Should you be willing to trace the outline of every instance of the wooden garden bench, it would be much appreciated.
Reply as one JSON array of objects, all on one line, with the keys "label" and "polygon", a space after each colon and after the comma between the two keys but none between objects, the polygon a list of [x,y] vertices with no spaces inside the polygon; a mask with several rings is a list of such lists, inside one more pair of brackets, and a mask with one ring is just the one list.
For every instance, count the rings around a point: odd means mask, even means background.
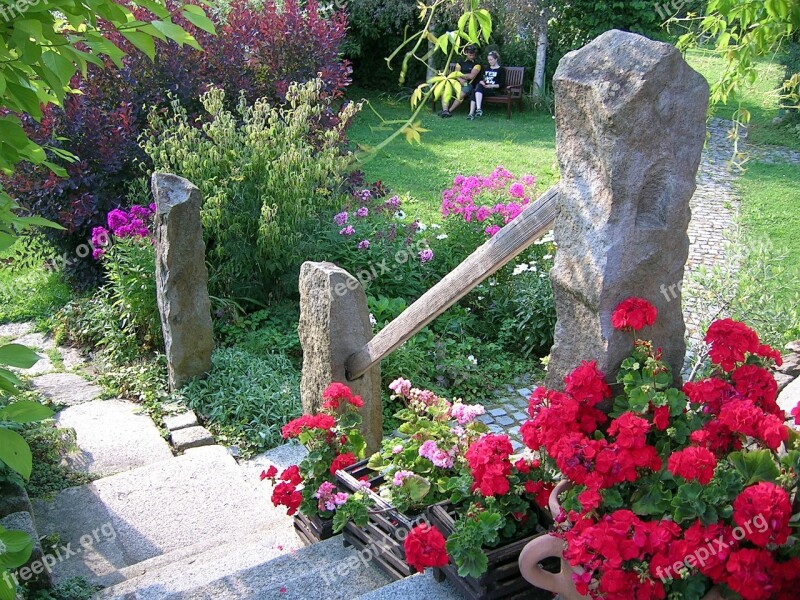
[{"label": "wooden garden bench", "polygon": [[[524,67],[505,67],[505,87],[501,89],[499,94],[495,96],[484,96],[483,101],[484,104],[502,104],[506,105],[507,119],[511,119],[512,107],[512,103],[517,103],[520,112],[523,106],[523,95],[522,95],[524,75]],[[450,63],[446,73],[447,75],[455,69],[456,63]],[[437,102],[433,99],[433,110],[435,111],[437,107]]]}]

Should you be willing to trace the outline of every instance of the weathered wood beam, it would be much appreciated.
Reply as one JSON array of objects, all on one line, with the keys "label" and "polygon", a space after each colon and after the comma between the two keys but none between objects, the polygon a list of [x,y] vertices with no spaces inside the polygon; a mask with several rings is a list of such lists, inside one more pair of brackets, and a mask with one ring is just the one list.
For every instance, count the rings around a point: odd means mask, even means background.
[{"label": "weathered wood beam", "polygon": [[347,379],[351,381],[360,377],[371,367],[382,360],[464,296],[515,257],[550,229],[554,221],[558,189],[557,185],[547,190],[538,200],[525,208],[523,212],[468,257],[463,262],[423,295],[383,329],[359,351],[350,356],[346,362]]}]

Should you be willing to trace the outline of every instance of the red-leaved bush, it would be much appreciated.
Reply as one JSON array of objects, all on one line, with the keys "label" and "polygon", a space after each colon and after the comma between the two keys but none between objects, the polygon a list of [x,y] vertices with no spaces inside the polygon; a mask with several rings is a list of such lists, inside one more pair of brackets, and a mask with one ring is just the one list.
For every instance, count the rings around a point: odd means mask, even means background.
[{"label": "red-leaved bush", "polygon": [[[93,227],[103,224],[103,216],[112,209],[126,204],[130,182],[149,167],[148,159],[138,146],[138,138],[147,126],[147,115],[152,107],[166,106],[170,94],[182,103],[192,116],[200,109],[198,97],[212,85],[222,87],[231,103],[235,103],[242,92],[250,104],[261,96],[282,102],[291,81],[307,81],[321,74],[325,93],[337,97],[350,82],[351,65],[339,58],[340,47],[346,35],[347,19],[346,14],[321,15],[316,0],[310,0],[299,7],[297,0],[268,1],[260,8],[251,7],[246,0],[235,0],[227,16],[211,15],[217,30],[217,36],[206,33],[183,19],[175,2],[167,2],[175,21],[196,37],[204,52],[156,40],[156,54],[154,62],[138,51],[117,32],[108,37],[127,54],[120,70],[106,57],[104,69],[90,65],[86,77],[76,76],[70,84],[81,93],[67,96],[63,107],[47,106],[41,123],[22,115],[29,136],[44,146],[67,150],[80,157],[78,161],[67,166],[68,178],[59,178],[46,169],[22,163],[13,176],[1,180],[6,189],[27,209],[63,224],[67,232],[49,232],[62,250],[69,251],[88,240]],[[151,20],[148,11],[138,7],[133,13],[142,20]],[[329,123],[336,123],[336,115],[330,115]],[[94,261],[79,261],[87,266]]]}]

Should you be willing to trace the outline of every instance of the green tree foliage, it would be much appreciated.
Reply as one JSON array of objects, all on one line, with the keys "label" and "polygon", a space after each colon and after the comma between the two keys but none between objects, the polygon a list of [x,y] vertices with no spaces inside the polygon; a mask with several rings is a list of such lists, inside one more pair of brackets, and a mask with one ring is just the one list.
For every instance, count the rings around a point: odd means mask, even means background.
[{"label": "green tree foliage", "polygon": [[[761,57],[787,53],[792,40],[797,40],[797,33],[800,28],[800,3],[795,0],[710,0],[700,16],[691,15],[678,21],[688,24],[690,30],[679,39],[679,45],[684,48],[699,44],[710,37],[716,51],[727,60],[727,66],[716,82],[712,82],[711,97],[712,104],[725,103],[744,85],[753,83],[757,77],[757,61]],[[800,79],[800,72],[787,73],[785,87],[787,91],[796,90]],[[749,120],[745,110],[740,116],[743,121]]]}]

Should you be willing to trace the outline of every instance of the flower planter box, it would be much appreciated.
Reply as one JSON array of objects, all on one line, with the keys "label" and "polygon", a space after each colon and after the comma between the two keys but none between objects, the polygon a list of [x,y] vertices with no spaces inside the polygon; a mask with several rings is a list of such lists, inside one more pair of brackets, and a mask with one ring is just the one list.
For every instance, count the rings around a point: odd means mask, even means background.
[{"label": "flower planter box", "polygon": [[[478,578],[460,576],[454,563],[433,570],[434,578],[440,582],[446,579],[468,600],[492,600],[497,599],[520,600],[550,600],[554,595],[550,592],[533,586],[521,576],[518,561],[520,552],[532,540],[547,533],[542,527],[539,532],[516,541],[485,551],[488,561],[488,571]],[[426,511],[428,519],[447,539],[454,530],[455,514],[453,506],[447,501],[430,506]],[[557,559],[549,559],[542,564],[547,571],[557,572],[561,566]],[[547,526],[551,521],[543,515],[542,520]]]},{"label": "flower planter box", "polygon": [[[403,542],[412,528],[423,521],[423,518],[416,519],[397,511],[375,492],[368,492],[377,510],[369,515],[369,523],[361,529],[349,521],[343,532],[345,546],[352,546],[362,552],[364,557],[393,580],[398,580],[414,574],[415,570],[406,563]],[[336,473],[336,478],[340,488],[350,493],[360,490],[360,479],[365,476],[369,478],[370,485],[374,488],[383,483],[384,478],[366,466],[368,461],[364,460]]]},{"label": "flower planter box", "polygon": [[333,524],[332,519],[323,519],[316,515],[310,517],[297,512],[293,519],[294,528],[296,533],[304,545],[310,545],[333,537]]}]

